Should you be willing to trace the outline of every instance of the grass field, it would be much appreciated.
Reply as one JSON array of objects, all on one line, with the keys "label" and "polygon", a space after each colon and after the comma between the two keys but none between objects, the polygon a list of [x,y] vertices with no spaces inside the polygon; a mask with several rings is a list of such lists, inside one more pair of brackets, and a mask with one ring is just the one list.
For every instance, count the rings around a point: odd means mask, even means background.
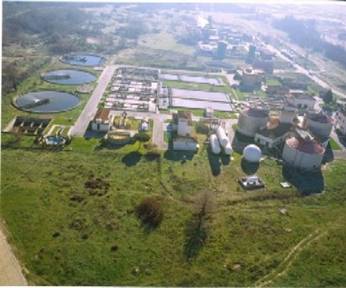
[{"label": "grass field", "polygon": [[274,78],[270,78],[272,79],[267,79],[266,81],[266,85],[271,86],[279,86],[281,85],[280,81]]},{"label": "grass field", "polygon": [[[302,198],[295,188],[283,189],[278,183],[283,180],[281,168],[275,161],[268,159],[261,163],[258,173],[267,185],[265,190],[244,192],[235,181],[243,175],[240,156],[236,153],[230,162],[208,155],[206,147],[202,146],[199,153],[193,156],[166,152],[159,158],[148,157],[146,149],[137,143],[116,150],[98,149],[98,140],[72,139],[69,151],[55,152],[44,151],[20,145],[2,150],[1,201],[1,213],[11,234],[10,241],[17,249],[19,258],[30,272],[27,276],[31,284],[79,285],[228,286],[249,286],[266,277],[281,286],[301,286],[305,284],[337,286],[346,286],[345,275],[341,269],[345,266],[345,195],[344,191],[346,162],[334,162],[325,169],[325,194]],[[157,197],[161,204],[164,215],[161,225],[153,230],[146,230],[135,216],[134,209],[142,199],[150,196]],[[196,236],[193,228],[204,198],[208,208],[201,227],[207,236],[203,243],[192,241]],[[296,254],[292,265],[283,261],[294,247],[317,229],[321,235]],[[109,185],[109,189],[97,191],[104,193],[96,194],[86,186],[87,180],[98,178]],[[287,270],[283,275],[276,275],[287,266]],[[288,209],[286,214],[279,213],[281,208]]]},{"label": "grass field", "polygon": [[232,88],[226,85],[222,86],[217,86],[209,84],[203,83],[195,83],[179,81],[171,80],[167,80],[163,81],[164,85],[169,86],[167,87],[175,88],[191,90],[196,90],[212,92],[219,92],[228,93],[228,94],[232,92]]},{"label": "grass field", "polygon": [[332,138],[330,138],[329,142],[332,150],[341,150],[341,148],[337,142]]},{"label": "grass field", "polygon": [[159,49],[171,51],[175,52],[189,55],[193,55],[193,54],[195,50],[193,47],[177,43],[173,35],[169,34],[165,32],[160,32],[162,33],[152,34],[148,34],[144,35],[138,40],[138,44],[145,47],[155,49]]}]

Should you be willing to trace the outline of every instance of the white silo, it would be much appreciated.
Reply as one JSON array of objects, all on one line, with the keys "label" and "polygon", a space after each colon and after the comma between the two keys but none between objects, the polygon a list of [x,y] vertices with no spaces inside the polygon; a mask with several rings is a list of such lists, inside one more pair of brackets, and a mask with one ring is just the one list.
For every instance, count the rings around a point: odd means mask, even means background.
[{"label": "white silo", "polygon": [[302,138],[296,137],[291,137],[286,139],[282,155],[283,160],[288,164],[301,169],[308,170],[312,170],[320,167],[323,157],[325,149],[322,145],[311,139],[306,140]]},{"label": "white silo", "polygon": [[229,139],[227,135],[226,134],[225,130],[220,125],[216,130],[216,134],[221,146],[224,147],[229,143]]},{"label": "white silo", "polygon": [[230,142],[223,148],[225,149],[223,149],[225,154],[227,155],[231,155],[233,151],[232,147]]},{"label": "white silo", "polygon": [[297,115],[297,108],[292,105],[289,103],[285,103],[285,104],[280,113],[280,122],[283,123],[288,123],[293,124],[293,122],[295,118]]},{"label": "white silo", "polygon": [[313,134],[324,137],[329,137],[332,129],[333,124],[331,118],[325,114],[320,112],[321,113],[311,113],[307,114],[307,125]]},{"label": "white silo", "polygon": [[261,150],[258,146],[253,144],[250,144],[246,146],[243,151],[243,155],[246,161],[247,160],[249,162],[259,162],[262,155],[262,151]]},{"label": "white silo", "polygon": [[269,113],[268,110],[255,108],[249,108],[242,111],[239,116],[238,125],[237,130],[242,134],[247,136],[254,137],[257,131],[261,128],[265,126],[267,122]]},{"label": "white silo", "polygon": [[210,140],[211,150],[214,154],[219,154],[221,152],[221,148],[217,137],[215,134],[211,134],[209,140]]}]

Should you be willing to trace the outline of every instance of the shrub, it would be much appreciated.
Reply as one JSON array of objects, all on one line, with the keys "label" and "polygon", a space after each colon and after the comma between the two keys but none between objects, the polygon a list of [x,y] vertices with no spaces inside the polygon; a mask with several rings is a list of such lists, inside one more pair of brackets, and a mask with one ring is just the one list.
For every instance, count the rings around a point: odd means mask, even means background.
[{"label": "shrub", "polygon": [[135,208],[137,217],[141,220],[142,224],[150,228],[156,228],[161,222],[163,218],[163,212],[161,206],[161,205],[158,199],[152,197],[146,198]]}]

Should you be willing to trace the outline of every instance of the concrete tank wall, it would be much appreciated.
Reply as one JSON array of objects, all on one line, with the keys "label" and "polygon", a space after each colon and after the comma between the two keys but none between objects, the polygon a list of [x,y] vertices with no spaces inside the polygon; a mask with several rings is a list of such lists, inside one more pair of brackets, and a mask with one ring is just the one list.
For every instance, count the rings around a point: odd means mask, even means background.
[{"label": "concrete tank wall", "polygon": [[306,153],[291,147],[286,143],[285,143],[282,155],[283,160],[287,163],[295,167],[307,170],[312,170],[320,167],[323,158],[323,154],[320,154],[316,153],[312,154]]},{"label": "concrete tank wall", "polygon": [[330,122],[326,123],[322,123],[317,121],[312,120],[308,118],[307,120],[307,124],[311,131],[316,134],[321,136],[328,137],[329,137],[332,129],[332,123]]},{"label": "concrete tank wall", "polygon": [[254,137],[259,128],[263,127],[267,124],[268,117],[253,117],[249,115],[246,111],[244,111],[240,113],[240,114],[238,122],[238,126],[237,130],[241,133],[247,136]]}]

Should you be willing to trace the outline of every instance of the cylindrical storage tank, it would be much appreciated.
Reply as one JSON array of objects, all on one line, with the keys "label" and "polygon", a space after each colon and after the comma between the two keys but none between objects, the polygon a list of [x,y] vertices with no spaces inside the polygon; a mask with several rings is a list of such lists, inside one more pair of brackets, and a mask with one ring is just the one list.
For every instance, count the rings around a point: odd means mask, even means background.
[{"label": "cylindrical storage tank", "polygon": [[253,144],[250,144],[246,146],[243,151],[243,155],[246,161],[247,160],[249,162],[259,162],[262,155],[262,151],[261,150],[258,146]]},{"label": "cylindrical storage tank", "polygon": [[229,139],[227,135],[226,134],[225,130],[220,126],[216,129],[216,134],[220,144],[223,147],[227,147],[225,146],[229,143]]},{"label": "cylindrical storage tank", "polygon": [[211,150],[214,154],[218,154],[222,151],[221,150],[220,144],[216,135],[215,134],[211,134],[213,135],[210,135],[210,140]]},{"label": "cylindrical storage tank", "polygon": [[224,148],[224,153],[227,155],[231,155],[233,151],[230,141]]},{"label": "cylindrical storage tank", "polygon": [[247,109],[242,111],[239,116],[238,125],[237,129],[240,133],[250,137],[254,137],[256,133],[259,129],[260,128],[265,126],[268,120],[268,111],[263,109],[249,108]]},{"label": "cylindrical storage tank", "polygon": [[288,164],[301,169],[307,170],[311,170],[319,168],[321,164],[325,150],[323,146],[316,142],[311,140],[307,140],[299,139],[295,137],[290,138],[286,139],[282,155],[283,160]]},{"label": "cylindrical storage tank", "polygon": [[315,134],[319,136],[325,137],[329,137],[333,126],[331,118],[324,114],[320,113],[311,113],[307,115],[307,125],[310,130]]}]

